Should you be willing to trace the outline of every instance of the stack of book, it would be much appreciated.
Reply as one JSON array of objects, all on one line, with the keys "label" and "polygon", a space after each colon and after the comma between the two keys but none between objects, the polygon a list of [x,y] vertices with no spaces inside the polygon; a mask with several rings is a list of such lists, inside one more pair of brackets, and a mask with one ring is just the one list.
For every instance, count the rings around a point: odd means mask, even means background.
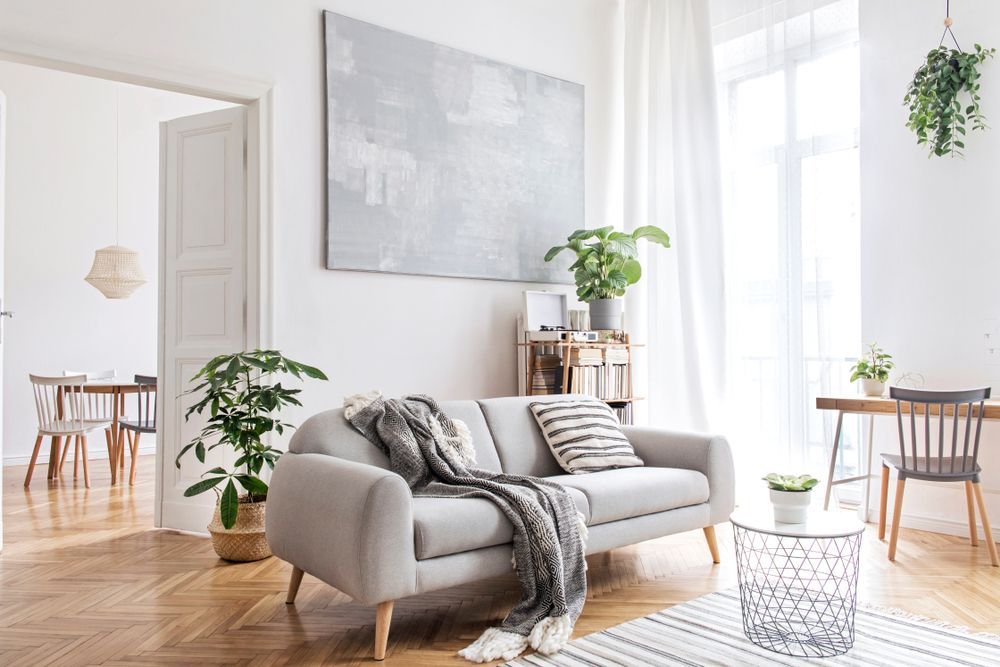
[{"label": "stack of book", "polygon": [[570,366],[570,375],[569,392],[574,393],[587,394],[606,400],[629,398],[628,377],[628,366],[615,364],[579,364]]},{"label": "stack of book", "polygon": [[624,347],[608,347],[603,350],[604,354],[604,363],[613,364],[625,365],[629,363],[629,358],[628,349]]},{"label": "stack of book", "polygon": [[540,354],[535,357],[532,381],[532,395],[539,395],[556,394],[561,393],[562,383],[562,361],[560,356],[556,354]]},{"label": "stack of book", "polygon": [[622,424],[632,424],[632,403],[622,403],[620,404],[614,404],[610,406]]},{"label": "stack of book", "polygon": [[581,348],[573,347],[570,352],[570,360],[569,362],[571,366],[599,366],[604,363],[603,352],[601,348]]}]

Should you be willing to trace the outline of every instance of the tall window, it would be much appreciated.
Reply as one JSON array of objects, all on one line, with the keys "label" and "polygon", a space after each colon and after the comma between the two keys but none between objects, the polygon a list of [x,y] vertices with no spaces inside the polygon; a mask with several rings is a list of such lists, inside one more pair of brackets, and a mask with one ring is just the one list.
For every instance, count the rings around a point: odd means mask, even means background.
[{"label": "tall window", "polygon": [[[712,0],[713,39],[719,102],[725,208],[724,222],[731,415],[739,429],[737,452],[751,468],[807,471],[825,477],[824,453],[833,425],[815,407],[816,394],[850,391],[848,369],[860,346],[859,133],[859,70],[857,0]],[[858,431],[845,432],[844,473],[857,467]]]}]

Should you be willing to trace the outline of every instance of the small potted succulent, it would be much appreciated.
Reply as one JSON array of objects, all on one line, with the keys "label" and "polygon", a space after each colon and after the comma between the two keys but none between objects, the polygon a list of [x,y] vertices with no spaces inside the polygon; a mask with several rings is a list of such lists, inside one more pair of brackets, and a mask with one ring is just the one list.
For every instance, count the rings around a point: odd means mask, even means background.
[{"label": "small potted succulent", "polygon": [[641,276],[641,265],[637,259],[638,251],[637,241],[644,238],[666,248],[670,248],[670,239],[667,233],[658,227],[649,225],[637,228],[630,233],[617,231],[612,226],[577,230],[568,237],[567,244],[551,248],[544,257],[545,262],[551,261],[564,250],[568,249],[576,253],[576,260],[568,269],[573,272],[579,300],[589,304],[592,330],[621,330],[622,304],[621,299],[628,287],[638,282]]},{"label": "small potted succulent", "polygon": [[285,387],[274,381],[278,375],[326,380],[326,375],[318,369],[286,358],[277,350],[257,350],[214,357],[191,379],[197,385],[186,393],[200,396],[188,409],[185,418],[208,411],[209,417],[200,434],[182,449],[174,463],[180,468],[182,457],[192,448],[199,462],[204,463],[208,451],[221,447],[231,449],[235,459],[230,470],[220,466],[206,471],[201,480],[184,491],[186,497],[214,490],[218,496],[214,517],[208,527],[217,554],[223,559],[242,562],[262,559],[271,555],[264,532],[264,516],[268,486],[259,476],[265,464],[271,470],[282,453],[263,441],[271,431],[279,434],[293,426],[278,419],[278,412],[286,405],[301,405],[297,397],[302,389]]},{"label": "small potted succulent", "polygon": [[895,365],[891,355],[884,352],[875,342],[868,345],[864,356],[858,359],[856,363],[851,367],[851,382],[861,381],[862,395],[875,397],[884,395],[885,385],[889,378],[889,372]]},{"label": "small potted succulent", "polygon": [[820,482],[815,478],[809,475],[787,475],[771,473],[761,478],[768,483],[775,521],[785,523],[804,523],[807,518],[808,511],[812,498],[812,489]]}]

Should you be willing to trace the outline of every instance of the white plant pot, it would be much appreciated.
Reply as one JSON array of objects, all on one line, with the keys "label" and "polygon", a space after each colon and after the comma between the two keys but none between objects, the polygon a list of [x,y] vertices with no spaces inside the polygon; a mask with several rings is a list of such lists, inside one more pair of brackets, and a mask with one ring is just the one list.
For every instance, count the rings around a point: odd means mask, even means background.
[{"label": "white plant pot", "polygon": [[884,382],[874,379],[861,379],[861,388],[864,396],[879,397],[884,394],[885,386]]},{"label": "white plant pot", "polygon": [[808,511],[812,498],[812,490],[806,491],[786,491],[770,489],[770,497],[774,511],[775,521],[783,523],[806,523]]}]

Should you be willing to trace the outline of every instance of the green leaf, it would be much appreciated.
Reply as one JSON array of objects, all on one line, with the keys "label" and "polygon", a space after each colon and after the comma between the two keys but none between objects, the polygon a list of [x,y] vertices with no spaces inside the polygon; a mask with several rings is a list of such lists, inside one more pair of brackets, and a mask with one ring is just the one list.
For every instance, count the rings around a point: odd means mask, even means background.
[{"label": "green leaf", "polygon": [[557,246],[550,248],[548,252],[544,255],[544,261],[548,262],[555,258],[559,253],[568,247],[564,245],[562,246]]},{"label": "green leaf", "polygon": [[214,477],[198,481],[185,490],[183,496],[188,497],[195,496],[211,489],[227,478],[228,477]]},{"label": "green leaf", "polygon": [[636,259],[628,259],[623,265],[621,271],[625,275],[629,285],[637,283],[641,277],[642,273],[641,269],[641,265]]},{"label": "green leaf", "polygon": [[[241,474],[236,476],[237,481],[250,493],[256,495],[266,495],[268,490],[268,485],[258,478],[250,475]],[[263,464],[263,459],[257,463],[258,467]]]},{"label": "green leaf", "polygon": [[607,281],[611,288],[624,290],[629,284],[626,274],[619,270],[609,272]]},{"label": "green leaf", "polygon": [[633,238],[637,240],[643,238],[667,248],[671,247],[669,235],[664,231],[658,227],[651,225],[637,227],[632,233]]},{"label": "green leaf", "polygon": [[238,511],[238,495],[232,479],[230,479],[224,490],[220,499],[220,517],[224,527],[231,529],[235,524]]}]

